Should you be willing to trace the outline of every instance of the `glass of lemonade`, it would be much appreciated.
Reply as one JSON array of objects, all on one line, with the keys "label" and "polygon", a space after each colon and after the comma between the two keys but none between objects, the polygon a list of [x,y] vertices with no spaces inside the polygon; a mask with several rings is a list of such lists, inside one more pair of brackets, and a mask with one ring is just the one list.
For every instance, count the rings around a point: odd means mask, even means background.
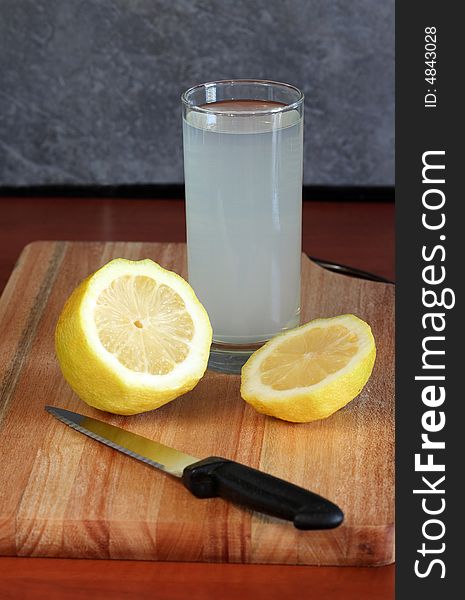
[{"label": "glass of lemonade", "polygon": [[209,367],[224,372],[238,372],[250,353],[278,333],[299,324],[300,306],[302,164],[303,160],[303,93],[293,86],[270,81],[250,80],[230,80],[206,83],[191,88],[182,95],[183,111],[184,166],[185,174],[188,262],[188,279],[208,313],[213,327],[213,339]]}]

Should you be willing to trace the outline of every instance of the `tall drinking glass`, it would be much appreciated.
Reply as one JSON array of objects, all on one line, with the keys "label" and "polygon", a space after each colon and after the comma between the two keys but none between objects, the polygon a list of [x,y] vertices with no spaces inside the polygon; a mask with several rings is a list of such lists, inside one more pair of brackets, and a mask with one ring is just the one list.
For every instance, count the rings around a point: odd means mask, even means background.
[{"label": "tall drinking glass", "polygon": [[231,80],[201,84],[186,91],[182,97],[189,282],[208,312],[213,328],[213,339],[209,367],[224,372],[238,372],[250,353],[276,334],[299,324],[300,302],[301,222],[302,161],[303,145],[303,95],[295,86],[269,81],[247,80]]}]

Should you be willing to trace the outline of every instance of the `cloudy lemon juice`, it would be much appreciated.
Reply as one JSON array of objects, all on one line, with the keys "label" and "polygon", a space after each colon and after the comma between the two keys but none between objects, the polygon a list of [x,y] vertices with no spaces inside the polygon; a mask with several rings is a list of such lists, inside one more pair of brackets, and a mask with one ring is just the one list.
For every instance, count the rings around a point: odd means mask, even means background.
[{"label": "cloudy lemon juice", "polygon": [[253,345],[269,339],[281,331],[298,325],[300,308],[301,198],[302,172],[302,116],[299,110],[286,107],[284,103],[266,100],[233,100],[205,103],[194,110],[185,112],[183,122],[188,252],[188,279],[208,313],[212,324],[214,342],[234,346]]}]

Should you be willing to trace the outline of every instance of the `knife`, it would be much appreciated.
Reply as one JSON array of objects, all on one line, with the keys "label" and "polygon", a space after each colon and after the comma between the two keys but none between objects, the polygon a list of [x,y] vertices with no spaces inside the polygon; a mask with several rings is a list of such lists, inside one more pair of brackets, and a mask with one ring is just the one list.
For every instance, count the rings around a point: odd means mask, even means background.
[{"label": "knife", "polygon": [[209,457],[201,460],[159,443],[102,421],[57,407],[45,406],[46,410],[63,423],[99,442],[181,479],[185,487],[197,498],[210,498],[219,497],[244,506],[250,509],[293,522],[295,528],[303,530],[328,529],[337,527],[342,523],[344,516],[339,507],[317,494],[273,476],[234,461],[217,457]]}]

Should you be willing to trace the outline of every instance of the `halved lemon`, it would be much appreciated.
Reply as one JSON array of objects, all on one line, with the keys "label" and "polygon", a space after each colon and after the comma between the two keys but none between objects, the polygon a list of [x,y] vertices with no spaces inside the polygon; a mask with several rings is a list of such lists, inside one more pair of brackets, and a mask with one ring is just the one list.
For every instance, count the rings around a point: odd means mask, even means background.
[{"label": "halved lemon", "polygon": [[112,413],[130,415],[154,409],[176,398],[194,387],[206,370],[212,337],[212,331],[208,316],[189,284],[176,273],[166,270],[150,259],[135,261],[115,259],[85,279],[74,291],[66,303],[57,324],[55,336],[56,352],[64,377],[80,398],[92,406]]},{"label": "halved lemon", "polygon": [[273,338],[251,356],[242,368],[241,397],[259,412],[292,422],[308,422],[327,417],[344,406],[359,394],[371,375],[376,355],[375,342],[369,325],[355,316],[350,314],[324,319],[317,319]]}]

